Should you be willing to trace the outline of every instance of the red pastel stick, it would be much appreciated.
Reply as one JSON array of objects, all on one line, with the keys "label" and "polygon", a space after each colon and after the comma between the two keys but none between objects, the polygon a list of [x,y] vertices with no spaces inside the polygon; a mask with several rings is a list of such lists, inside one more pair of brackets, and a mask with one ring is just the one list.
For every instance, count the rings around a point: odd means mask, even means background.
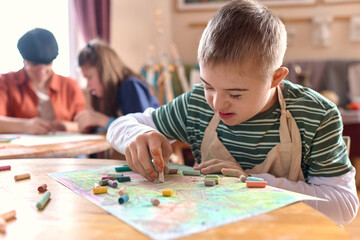
[{"label": "red pastel stick", "polygon": [[0,171],[6,170],[10,170],[11,168],[11,166],[10,165],[6,165],[4,166],[0,166]]},{"label": "red pastel stick", "polygon": [[38,191],[41,192],[45,192],[47,189],[47,184],[42,184],[42,185],[38,187]]},{"label": "red pastel stick", "polygon": [[267,181],[246,181],[246,187],[249,188],[265,188],[267,184]]}]

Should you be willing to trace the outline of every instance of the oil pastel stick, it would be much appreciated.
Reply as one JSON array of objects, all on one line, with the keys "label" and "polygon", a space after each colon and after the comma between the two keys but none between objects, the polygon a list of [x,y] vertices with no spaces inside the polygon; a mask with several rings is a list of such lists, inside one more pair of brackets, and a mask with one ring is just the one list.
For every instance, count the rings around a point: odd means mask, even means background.
[{"label": "oil pastel stick", "polygon": [[15,181],[24,180],[25,179],[29,179],[30,178],[30,174],[28,173],[24,173],[26,174],[15,175],[14,177]]},{"label": "oil pastel stick", "polygon": [[196,170],[183,170],[182,173],[184,176],[200,176],[201,174],[201,172]]},{"label": "oil pastel stick", "polygon": [[118,192],[120,196],[123,196],[126,192],[126,187],[124,186],[122,186],[119,191],[120,192]]},{"label": "oil pastel stick", "polygon": [[47,189],[47,184],[43,184],[39,186],[37,190],[40,192],[45,192]]},{"label": "oil pastel stick", "polygon": [[115,168],[116,173],[117,172],[132,171],[130,167],[127,165],[122,165],[124,166],[116,167]]},{"label": "oil pastel stick", "polygon": [[125,194],[118,199],[119,204],[123,204],[129,200],[129,198],[128,194]]},{"label": "oil pastel stick", "polygon": [[160,201],[156,198],[155,197],[151,199],[151,202],[154,206],[158,206],[160,203]]},{"label": "oil pastel stick", "polygon": [[246,181],[246,187],[249,188],[265,188],[267,184],[267,181]]},{"label": "oil pastel stick", "polygon": [[99,187],[93,188],[93,194],[98,194],[107,193],[108,191],[107,190],[107,186],[101,186],[103,187]]},{"label": "oil pastel stick", "polygon": [[10,165],[6,165],[4,166],[0,166],[0,171],[9,170],[11,170],[11,166]]},{"label": "oil pastel stick", "polygon": [[0,214],[0,217],[4,219],[5,221],[9,221],[11,219],[16,217],[16,211],[14,210],[10,210],[12,211],[5,212]]},{"label": "oil pastel stick", "polygon": [[43,209],[47,202],[48,202],[51,195],[51,194],[48,190],[47,192],[43,194],[43,195],[37,203],[36,206],[39,210]]}]

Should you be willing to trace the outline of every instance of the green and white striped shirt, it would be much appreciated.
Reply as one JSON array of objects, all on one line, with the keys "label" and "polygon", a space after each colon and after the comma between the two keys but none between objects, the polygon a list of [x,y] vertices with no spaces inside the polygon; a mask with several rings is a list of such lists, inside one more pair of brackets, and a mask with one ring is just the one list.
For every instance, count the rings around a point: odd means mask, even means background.
[{"label": "green and white striped shirt", "polygon": [[[346,146],[342,139],[343,126],[340,114],[336,106],[313,90],[294,84],[288,81],[283,81],[283,93],[287,108],[296,120],[302,138],[302,169],[306,180],[309,176],[328,177],[341,175],[351,170],[352,166],[347,155]],[[217,128],[217,132],[219,139],[238,162],[245,169],[249,169],[264,161],[268,152],[275,146],[280,143],[279,130],[281,112],[279,102],[266,111],[255,116],[247,121],[235,126],[227,126],[221,120]],[[169,138],[177,139],[190,145],[196,161],[201,162],[201,154],[200,149],[205,130],[209,123],[214,113],[206,101],[202,84],[194,86],[191,91],[176,98],[172,102],[157,109],[152,114],[154,123],[159,131]]]}]

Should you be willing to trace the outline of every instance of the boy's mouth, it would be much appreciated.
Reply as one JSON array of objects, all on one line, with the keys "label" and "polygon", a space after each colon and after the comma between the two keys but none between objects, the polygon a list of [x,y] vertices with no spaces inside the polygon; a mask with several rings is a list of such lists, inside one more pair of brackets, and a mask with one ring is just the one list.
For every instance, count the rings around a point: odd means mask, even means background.
[{"label": "boy's mouth", "polygon": [[219,111],[218,113],[220,118],[223,119],[228,119],[234,116],[236,114],[232,113],[223,113]]}]

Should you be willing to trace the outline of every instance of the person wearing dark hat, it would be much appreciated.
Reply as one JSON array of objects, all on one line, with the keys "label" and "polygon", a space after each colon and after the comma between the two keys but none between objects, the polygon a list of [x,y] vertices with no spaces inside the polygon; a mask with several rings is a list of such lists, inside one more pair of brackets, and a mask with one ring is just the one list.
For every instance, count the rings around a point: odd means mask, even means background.
[{"label": "person wearing dark hat", "polygon": [[54,131],[77,131],[77,123],[73,122],[74,116],[81,111],[85,110],[86,103],[84,95],[76,81],[68,77],[61,76],[55,73],[52,68],[52,64],[58,55],[58,45],[54,36],[50,31],[40,28],[35,28],[25,33],[18,41],[17,46],[20,53],[24,60],[24,67],[17,72],[12,72],[5,74],[0,74],[0,133],[13,133],[44,134]]}]

